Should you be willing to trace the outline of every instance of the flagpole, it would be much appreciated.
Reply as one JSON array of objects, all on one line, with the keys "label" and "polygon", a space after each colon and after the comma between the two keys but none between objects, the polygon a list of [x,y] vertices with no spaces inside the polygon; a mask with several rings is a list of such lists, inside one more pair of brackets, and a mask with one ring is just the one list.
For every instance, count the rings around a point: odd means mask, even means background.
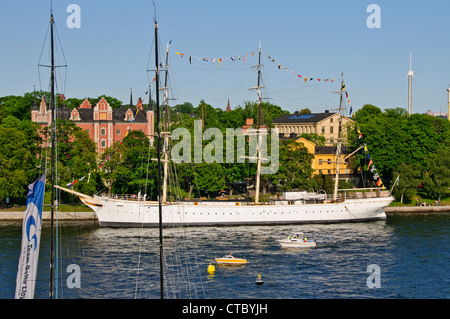
[{"label": "flagpole", "polygon": [[392,193],[393,189],[398,182],[399,182],[399,175],[398,175],[390,191],[390,195]]}]

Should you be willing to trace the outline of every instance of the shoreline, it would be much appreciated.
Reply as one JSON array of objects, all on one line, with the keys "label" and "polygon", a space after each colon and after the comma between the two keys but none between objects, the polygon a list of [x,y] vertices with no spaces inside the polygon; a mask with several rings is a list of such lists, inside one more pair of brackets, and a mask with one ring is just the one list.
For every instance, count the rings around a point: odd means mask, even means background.
[{"label": "shoreline", "polygon": [[[95,212],[91,211],[80,212],[56,212],[58,220],[89,220],[96,221],[97,219]],[[24,215],[24,211],[10,211],[4,212],[0,211],[0,220],[23,220]],[[51,220],[51,212],[42,212],[42,220]]]},{"label": "shoreline", "polygon": [[[450,205],[446,205],[444,206],[400,206],[386,207],[384,210],[387,216],[391,215],[400,214],[422,214],[445,213],[450,213]],[[56,212],[58,220],[87,220],[98,221],[94,211],[78,211],[76,212]],[[0,211],[0,220],[23,220],[24,211]],[[51,220],[50,212],[43,212],[43,220]]]},{"label": "shoreline", "polygon": [[450,213],[450,206],[448,205],[444,205],[440,206],[389,206],[385,208],[384,209],[384,210],[387,215],[391,214],[406,213],[419,213],[417,214],[424,213]]}]

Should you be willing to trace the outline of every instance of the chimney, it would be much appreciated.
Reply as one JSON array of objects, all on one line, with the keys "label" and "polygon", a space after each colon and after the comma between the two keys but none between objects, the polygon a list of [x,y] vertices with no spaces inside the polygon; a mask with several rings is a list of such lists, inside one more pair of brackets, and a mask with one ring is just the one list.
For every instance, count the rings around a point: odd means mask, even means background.
[{"label": "chimney", "polygon": [[130,88],[130,107],[131,109],[133,105],[132,92],[132,88]]}]

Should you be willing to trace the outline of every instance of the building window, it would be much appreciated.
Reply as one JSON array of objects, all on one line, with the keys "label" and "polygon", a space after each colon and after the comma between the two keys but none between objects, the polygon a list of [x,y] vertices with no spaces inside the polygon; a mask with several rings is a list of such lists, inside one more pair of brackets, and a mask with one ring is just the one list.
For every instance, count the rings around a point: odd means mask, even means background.
[{"label": "building window", "polygon": [[330,123],[333,123],[333,118],[331,118],[330,121]]},{"label": "building window", "polygon": [[328,161],[328,164],[331,164],[331,159],[328,159],[327,163]]},{"label": "building window", "polygon": [[331,169],[328,169],[328,173],[330,176],[331,172]]},{"label": "building window", "polygon": [[120,135],[121,134],[121,130],[120,129],[116,129],[116,135]]},{"label": "building window", "polygon": [[322,134],[326,133],[325,132],[325,127],[322,126],[321,129]]},{"label": "building window", "polygon": [[102,136],[106,135],[106,129],[105,128],[101,128],[101,134]]},{"label": "building window", "polygon": [[141,132],[143,132],[143,130],[141,129],[138,130]]},{"label": "building window", "polygon": [[322,174],[322,170],[319,170],[319,174]]},{"label": "building window", "polygon": [[88,129],[86,129],[87,133],[90,134],[90,130]]},{"label": "building window", "polygon": [[319,159],[319,165],[322,165],[322,159]]},{"label": "building window", "polygon": [[330,134],[333,134],[333,126],[330,126]]},{"label": "building window", "polygon": [[106,140],[102,139],[101,142],[101,146],[102,148],[106,148]]}]

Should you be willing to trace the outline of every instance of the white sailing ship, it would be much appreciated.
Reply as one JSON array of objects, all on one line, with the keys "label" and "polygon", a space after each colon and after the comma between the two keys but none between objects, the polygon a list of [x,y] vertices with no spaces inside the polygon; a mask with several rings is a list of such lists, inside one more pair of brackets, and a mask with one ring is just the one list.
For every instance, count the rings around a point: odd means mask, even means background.
[{"label": "white sailing ship", "polygon": [[[387,219],[383,208],[390,205],[393,199],[388,192],[377,197],[359,198],[343,198],[337,202],[318,201],[310,203],[304,198],[289,200],[282,199],[272,200],[268,203],[256,203],[233,201],[192,201],[168,202],[162,203],[162,210],[163,224],[176,226],[183,225],[239,225],[321,223],[366,221]],[[98,196],[91,197],[62,187],[56,186],[61,189],[78,195],[82,202],[95,211],[100,226],[159,226],[158,201],[147,201],[140,199],[133,200]]]},{"label": "white sailing ship", "polygon": [[[255,188],[255,202],[231,201],[167,201],[167,195],[168,149],[163,151],[163,158],[159,158],[159,170],[164,161],[163,188],[158,191],[162,202],[145,200],[145,196],[135,196],[126,198],[101,196],[90,196],[59,186],[54,186],[64,191],[77,195],[83,203],[93,209],[96,214],[100,226],[157,227],[161,216],[163,225],[167,226],[196,225],[238,225],[324,223],[349,222],[379,220],[387,218],[383,209],[393,201],[389,191],[377,190],[369,192],[348,192],[338,195],[337,187],[340,159],[341,140],[338,139],[337,151],[335,187],[334,194],[329,198],[326,194],[302,192],[285,192],[281,198],[275,198],[263,203],[259,203],[259,192],[262,155],[257,147],[257,170]],[[261,108],[260,78],[261,62],[261,48],[259,48],[258,79],[258,84],[255,88],[258,93],[259,108]],[[158,124],[158,144],[163,138],[167,146],[168,140],[167,129],[160,133]],[[256,130],[258,137],[267,132],[265,128],[260,128],[260,118]],[[159,68],[156,67],[156,92],[158,92]],[[342,90],[339,114],[341,119]],[[159,99],[157,94],[157,109],[159,109]],[[167,104],[167,92],[164,99]],[[340,129],[341,120],[339,120],[339,133]]]}]

